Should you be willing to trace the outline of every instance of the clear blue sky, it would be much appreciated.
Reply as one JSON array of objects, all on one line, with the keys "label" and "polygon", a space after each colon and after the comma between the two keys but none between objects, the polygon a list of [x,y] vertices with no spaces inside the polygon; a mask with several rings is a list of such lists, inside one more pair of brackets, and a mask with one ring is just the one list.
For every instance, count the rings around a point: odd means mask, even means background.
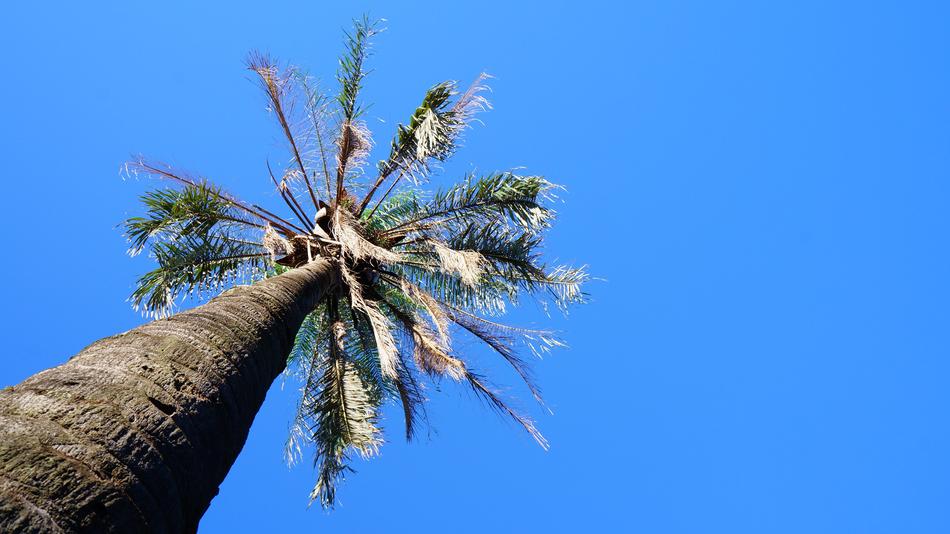
[{"label": "clear blue sky", "polygon": [[[140,152],[214,178],[239,195],[274,203],[262,164],[284,154],[262,99],[241,67],[246,52],[261,48],[331,81],[343,27],[363,12],[388,19],[367,84],[371,126],[384,142],[429,86],[444,79],[469,80],[483,68],[495,75],[492,110],[436,184],[449,182],[466,170],[524,167],[568,186],[561,218],[550,239],[551,257],[589,265],[603,281],[590,285],[594,303],[553,321],[573,346],[536,365],[554,416],[535,410],[513,376],[502,375],[553,443],[547,454],[456,387],[431,394],[432,437],[407,447],[394,430],[382,454],[346,482],[334,513],[305,508],[313,474],[307,464],[288,471],[280,454],[292,408],[292,387],[272,389],[243,452],[201,525],[201,532],[532,532],[847,533],[950,533],[950,430],[950,281],[950,70],[950,12],[943,2],[632,1],[626,2],[300,2],[143,3],[7,2],[0,24],[3,64],[0,133],[6,220],[0,382],[6,386],[62,361],[92,341],[143,322],[124,301],[148,260],[127,258],[116,224],[136,210],[136,196],[147,184],[121,181],[118,167],[130,154]],[[514,318],[531,325],[544,317],[530,306]]]}]

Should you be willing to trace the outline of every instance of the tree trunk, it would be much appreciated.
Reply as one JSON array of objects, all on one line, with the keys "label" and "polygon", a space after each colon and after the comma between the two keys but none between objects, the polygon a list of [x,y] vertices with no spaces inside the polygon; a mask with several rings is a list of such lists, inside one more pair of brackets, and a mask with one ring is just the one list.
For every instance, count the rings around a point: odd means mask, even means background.
[{"label": "tree trunk", "polygon": [[322,260],[253,285],[235,288],[197,308],[94,343],[62,365],[34,375],[19,385],[0,390],[0,532],[193,532],[243,446],[253,420],[273,380],[283,371],[293,339],[304,317],[335,282],[330,263]]}]

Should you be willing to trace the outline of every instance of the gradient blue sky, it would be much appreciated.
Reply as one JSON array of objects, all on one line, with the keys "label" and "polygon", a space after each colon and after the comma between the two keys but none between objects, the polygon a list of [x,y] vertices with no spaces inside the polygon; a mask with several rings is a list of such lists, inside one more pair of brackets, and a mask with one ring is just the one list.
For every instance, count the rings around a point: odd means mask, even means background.
[{"label": "gradient blue sky", "polygon": [[[215,4],[191,2],[7,2],[0,18],[0,45],[4,51],[0,134],[8,258],[0,264],[3,285],[1,386],[61,362],[92,341],[143,322],[124,301],[148,260],[128,258],[116,225],[136,210],[136,195],[149,184],[121,181],[119,164],[139,152],[214,178],[239,195],[274,204],[263,164],[284,154],[263,102],[241,65],[249,49],[267,50],[331,82],[343,27],[363,12],[388,19],[367,84],[370,126],[386,143],[397,121],[404,121],[427,87],[444,79],[469,80],[483,68],[494,75],[494,107],[435,184],[449,182],[466,170],[523,167],[567,185],[561,217],[550,238],[550,257],[588,265],[604,282],[590,284],[593,303],[549,323],[564,330],[571,345],[536,366],[554,416],[533,408],[512,375],[501,375],[551,440],[549,453],[456,387],[431,392],[432,437],[407,447],[393,431],[383,453],[347,481],[332,515],[306,506],[313,474],[308,464],[288,471],[280,454],[292,409],[293,387],[274,385],[247,444],[201,526],[201,532],[585,532],[861,533],[950,532],[948,267],[950,151],[950,13],[945,2],[632,1],[627,2],[224,2]],[[514,315],[523,324],[542,324],[544,316],[531,306]],[[397,412],[390,411],[387,425],[398,429]]]}]

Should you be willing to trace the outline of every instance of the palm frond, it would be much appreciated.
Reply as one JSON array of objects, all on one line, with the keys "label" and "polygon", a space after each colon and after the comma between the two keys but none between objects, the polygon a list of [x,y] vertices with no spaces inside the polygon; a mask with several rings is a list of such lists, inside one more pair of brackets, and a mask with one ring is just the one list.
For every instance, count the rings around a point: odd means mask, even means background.
[{"label": "palm frond", "polygon": [[371,21],[365,16],[353,21],[354,27],[353,32],[345,32],[345,54],[340,58],[337,79],[340,85],[340,91],[337,98],[345,121],[352,121],[362,113],[363,109],[358,102],[358,97],[364,79],[367,73],[365,69],[365,63],[370,53],[370,39],[381,31],[380,25],[382,21]]},{"label": "palm frond", "polygon": [[398,175],[370,213],[371,217],[404,176],[416,184],[430,173],[432,162],[446,161],[458,147],[462,131],[468,126],[476,113],[490,108],[489,101],[480,94],[488,89],[485,83],[489,76],[483,72],[464,93],[453,104],[449,101],[457,95],[456,83],[452,81],[442,82],[429,89],[424,96],[422,104],[414,111],[407,125],[398,124],[396,135],[392,141],[388,158],[378,163],[379,176],[362,201],[357,213],[362,214],[381,184],[397,170]]},{"label": "palm frond", "polygon": [[341,324],[336,322],[333,327],[335,339],[330,342],[330,356],[320,362],[320,377],[314,399],[312,411],[316,415],[312,438],[315,445],[315,464],[317,468],[317,481],[311,493],[311,502],[319,500],[322,506],[330,508],[335,504],[336,485],[350,468],[348,463],[351,452],[355,452],[364,458],[374,456],[382,442],[378,425],[377,407],[371,400],[366,387],[353,363],[345,358],[342,351]]},{"label": "palm frond", "polygon": [[397,345],[392,333],[390,322],[375,302],[365,299],[362,294],[362,286],[353,272],[345,266],[341,266],[341,273],[344,283],[349,290],[350,303],[354,310],[363,313],[369,321],[372,330],[381,370],[383,375],[390,379],[397,379],[399,362]]},{"label": "palm frond", "polygon": [[[412,351],[405,351],[402,343],[397,343],[398,364],[396,377],[390,377],[383,374],[379,354],[375,342],[375,335],[372,324],[369,318],[354,308],[349,308],[349,313],[352,317],[353,330],[357,335],[353,337],[359,340],[359,347],[347,347],[348,354],[359,354],[354,359],[366,382],[378,384],[376,400],[381,403],[385,397],[398,398],[403,410],[407,442],[415,436],[419,418],[425,418],[424,404],[425,399],[422,386],[416,378],[410,361],[403,355]],[[385,312],[389,307],[380,309]]]},{"label": "palm frond", "polygon": [[443,272],[455,275],[466,285],[474,286],[482,276],[484,270],[485,258],[477,251],[469,249],[455,248],[434,240],[429,241],[439,265],[439,269]]},{"label": "palm frond", "polygon": [[463,361],[448,354],[445,348],[435,341],[425,325],[410,313],[400,309],[399,305],[387,301],[388,307],[399,320],[414,343],[414,359],[422,370],[434,376],[447,376],[456,381],[466,381],[476,393],[488,401],[493,408],[510,417],[523,427],[545,450],[549,444],[530,419],[508,406],[496,391],[489,387],[483,377],[470,371]]},{"label": "palm frond", "polygon": [[264,235],[261,242],[261,246],[270,254],[271,261],[275,262],[278,255],[285,256],[293,254],[295,249],[293,242],[284,238],[274,231],[272,227],[268,225],[265,230]]},{"label": "palm frond", "polygon": [[373,145],[372,135],[365,122],[358,120],[348,120],[342,124],[340,133],[336,141],[337,155],[337,180],[339,195],[343,195],[343,187],[356,176],[359,176],[360,170],[367,160]]},{"label": "palm frond", "polygon": [[316,147],[313,153],[311,166],[317,168],[323,174],[326,187],[326,198],[330,199],[333,195],[329,165],[330,157],[328,153],[330,143],[326,140],[332,136],[329,131],[328,120],[332,113],[328,97],[318,91],[307,76],[298,72],[296,78],[299,88],[304,93],[307,118],[309,120],[312,133],[312,140],[316,140]]},{"label": "palm frond", "polygon": [[380,31],[378,22],[371,22],[365,15],[362,19],[354,21],[354,31],[346,34],[346,51],[340,59],[337,79],[340,85],[340,91],[337,98],[341,113],[340,130],[337,141],[336,195],[334,199],[334,207],[340,203],[348,168],[354,161],[358,162],[368,155],[371,144],[371,138],[365,124],[357,120],[365,109],[358,104],[358,96],[366,75],[365,64],[370,52],[370,38]]},{"label": "palm frond", "polygon": [[460,360],[450,355],[448,347],[444,346],[436,340],[430,329],[422,322],[412,315],[403,314],[399,316],[406,330],[409,334],[414,344],[413,358],[417,366],[423,371],[434,376],[447,376],[457,381],[465,377],[466,373],[465,364]]},{"label": "palm frond", "polygon": [[309,438],[314,445],[314,464],[317,470],[317,481],[310,495],[311,503],[318,499],[323,507],[332,508],[335,502],[336,485],[352,468],[348,465],[353,452],[364,458],[374,456],[382,442],[378,421],[379,401],[373,398],[372,390],[363,379],[347,350],[347,329],[340,311],[340,302],[334,297],[325,306],[324,325],[317,340],[325,341],[313,354],[314,376],[318,377],[308,391],[301,409],[305,420],[309,421]]},{"label": "palm frond", "polygon": [[510,173],[498,173],[480,177],[470,175],[467,179],[445,191],[437,192],[429,202],[418,205],[416,210],[381,232],[381,237],[392,237],[444,227],[448,224],[468,224],[474,222],[508,222],[529,231],[539,231],[547,227],[554,218],[554,211],[542,205],[544,201],[554,197],[551,192],[556,186],[539,176],[521,176]]},{"label": "palm frond", "polygon": [[285,172],[280,180],[277,179],[270,165],[269,161],[265,161],[268,173],[277,192],[278,192],[285,204],[297,218],[304,228],[309,228],[312,224],[309,217],[305,212],[304,208],[300,204],[293,192],[288,181],[288,177],[292,177],[291,173]]},{"label": "palm frond", "polygon": [[328,358],[329,328],[325,321],[327,312],[326,306],[322,305],[306,316],[296,336],[288,361],[288,372],[295,370],[300,374],[301,382],[300,395],[294,417],[290,426],[284,450],[285,460],[290,467],[303,457],[303,450],[312,440],[311,428],[314,417],[315,397],[318,391],[317,384],[319,377],[321,359]]},{"label": "palm frond", "polygon": [[242,218],[214,185],[205,182],[201,182],[178,189],[161,189],[149,191],[141,196],[140,200],[146,208],[146,215],[142,217],[131,217],[124,222],[125,234],[130,242],[129,252],[132,256],[139,254],[150,240],[173,240],[187,236],[199,236],[209,234],[216,225],[225,225],[247,229],[266,227],[258,221]]},{"label": "palm frond", "polygon": [[540,446],[545,450],[549,449],[549,445],[546,439],[537,428],[531,419],[521,414],[512,408],[501,398],[499,393],[493,390],[482,376],[468,372],[466,378],[473,391],[488,402],[490,406],[502,414],[510,417],[525,429]]},{"label": "palm frond", "polygon": [[467,250],[479,255],[489,267],[484,270],[490,276],[520,286],[522,290],[538,297],[543,293],[551,297],[558,308],[565,312],[569,305],[586,302],[586,296],[581,287],[590,279],[585,267],[573,267],[562,265],[547,267],[541,260],[540,250],[543,240],[542,236],[534,232],[517,230],[503,224],[491,223],[487,224],[473,223],[463,227],[449,239],[448,246],[454,249]]},{"label": "palm frond", "polygon": [[[267,55],[255,52],[248,57],[247,64],[248,69],[253,71],[257,74],[262,89],[269,99],[270,107],[276,117],[291,150],[294,162],[306,187],[313,204],[314,210],[318,209],[317,197],[309,178],[308,173],[297,138],[294,134],[290,120],[294,112],[293,89],[298,86],[292,82],[298,78],[297,72],[292,68],[282,72],[275,62]],[[308,226],[307,221],[306,217],[303,222]]]},{"label": "palm frond", "polygon": [[387,263],[394,263],[400,261],[400,254],[389,249],[378,245],[369,240],[364,234],[363,228],[346,212],[338,213],[336,224],[334,229],[338,240],[345,255],[355,261],[372,260]]},{"label": "palm frond", "polygon": [[484,321],[470,314],[460,313],[450,308],[446,310],[446,315],[455,323],[483,342],[504,358],[515,371],[526,385],[537,402],[544,405],[540,389],[535,382],[530,369],[526,362],[519,357],[514,348],[514,340],[510,335],[506,335],[506,329],[493,328],[494,324]]},{"label": "palm frond", "polygon": [[379,352],[377,348],[372,324],[366,316],[355,309],[346,301],[340,307],[340,314],[349,335],[346,337],[345,352],[354,364],[367,387],[373,401],[381,405],[385,400],[395,397],[397,393],[397,388],[393,380],[386,376],[383,372]]},{"label": "palm frond", "polygon": [[210,292],[219,291],[240,280],[262,275],[266,264],[265,259],[269,254],[258,247],[228,240],[225,236],[187,235],[173,241],[152,242],[152,253],[159,266],[140,278],[130,298],[135,309],[157,318],[166,317],[172,313],[176,299],[181,295],[189,295],[199,292]]},{"label": "palm frond", "polygon": [[540,358],[555,348],[563,348],[567,346],[558,336],[556,332],[551,330],[523,328],[493,321],[453,306],[445,302],[438,301],[447,317],[457,324],[459,323],[459,316],[463,316],[464,320],[476,323],[482,328],[506,338],[517,340],[525,346],[535,355]]},{"label": "palm frond", "polygon": [[395,382],[403,411],[404,416],[406,441],[411,441],[415,436],[419,418],[426,419],[424,404],[425,398],[422,387],[418,381],[406,360],[400,351],[400,358],[399,377]]},{"label": "palm frond", "polygon": [[[446,330],[445,322],[450,321],[487,345],[506,360],[525,383],[536,400],[543,405],[543,400],[539,389],[526,362],[518,356],[515,346],[516,342],[520,342],[534,354],[539,356],[555,347],[565,346],[551,331],[520,328],[488,320],[438,300],[406,280],[397,280],[400,287],[400,294],[412,302],[416,309],[425,311],[429,314],[431,321],[440,332]],[[406,313],[399,317],[406,329],[417,343],[417,349],[424,350],[422,368],[428,372],[438,374],[445,374],[444,365],[445,361],[438,352],[446,353],[450,344],[447,334],[437,342],[432,339],[432,334],[422,322]],[[435,364],[428,364],[434,360]]]},{"label": "palm frond", "polygon": [[490,315],[503,315],[507,309],[507,302],[517,298],[517,288],[501,279],[481,279],[479,283],[472,286],[465,283],[457,276],[439,271],[437,263],[422,263],[414,264],[404,259],[390,268],[395,278],[403,278],[412,282],[437,299],[449,303],[460,308]]},{"label": "palm frond", "polygon": [[392,139],[389,157],[379,163],[380,177],[384,179],[398,169],[411,175],[428,170],[429,159],[445,160],[451,153],[458,123],[449,101],[455,93],[455,82],[443,82],[434,86],[427,91],[420,106],[414,111],[407,125],[398,124],[396,136]]},{"label": "palm frond", "polygon": [[473,118],[477,113],[491,109],[491,102],[480,93],[491,91],[486,81],[493,77],[485,72],[481,72],[465,91],[459,97],[456,101],[452,110],[457,121],[465,125],[469,124]]},{"label": "palm frond", "polygon": [[288,370],[301,365],[305,366],[312,360],[314,355],[321,353],[319,344],[328,340],[326,336],[330,326],[326,321],[326,304],[321,303],[317,308],[306,316],[296,334],[287,362]]},{"label": "palm frond", "polygon": [[439,336],[439,340],[442,346],[450,346],[451,342],[448,327],[448,318],[442,307],[441,303],[431,295],[414,284],[405,279],[400,279],[396,282],[399,286],[400,293],[418,309],[425,311]]},{"label": "palm frond", "polygon": [[[208,182],[204,179],[192,177],[174,169],[167,165],[148,161],[143,156],[139,156],[125,164],[124,173],[132,178],[143,174],[148,176],[170,181],[176,184],[186,187],[200,187]],[[226,202],[242,213],[245,219],[253,220],[258,219],[268,222],[287,236],[293,236],[295,232],[307,233],[306,231],[259,206],[247,204],[224,192],[218,187],[209,188],[217,198]]]},{"label": "palm frond", "polygon": [[413,189],[409,189],[397,193],[380,204],[375,212],[364,214],[361,219],[368,229],[378,232],[394,226],[406,220],[419,212],[421,196],[419,192]]},{"label": "palm frond", "polygon": [[487,223],[476,222],[454,228],[448,233],[447,246],[457,250],[470,250],[478,253],[486,264],[485,271],[502,275],[511,272],[526,274],[536,274],[543,271],[543,267],[539,266],[541,259],[540,249],[543,242],[543,236],[538,233],[516,229],[502,223],[491,222]]}]

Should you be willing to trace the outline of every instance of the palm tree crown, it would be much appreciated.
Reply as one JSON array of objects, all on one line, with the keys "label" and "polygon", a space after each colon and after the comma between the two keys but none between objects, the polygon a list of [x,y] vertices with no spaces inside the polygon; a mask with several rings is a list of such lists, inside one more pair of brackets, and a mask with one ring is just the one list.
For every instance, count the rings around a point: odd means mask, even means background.
[{"label": "palm tree crown", "polygon": [[541,396],[519,351],[540,352],[562,344],[550,331],[515,328],[492,320],[523,294],[564,307],[585,300],[581,286],[588,276],[583,268],[543,265],[540,255],[543,235],[555,216],[549,204],[557,187],[543,178],[504,172],[469,176],[450,188],[429,194],[421,188],[435,167],[452,155],[475,114],[488,108],[484,73],[461,93],[453,81],[431,87],[405,125],[399,124],[387,155],[371,174],[366,165],[372,144],[358,97],[365,75],[369,41],[379,28],[365,19],[356,22],[338,69],[339,94],[332,99],[317,90],[309,78],[293,67],[282,68],[266,55],[251,54],[247,66],[257,77],[290,150],[287,167],[267,170],[288,211],[287,217],[235,198],[209,182],[140,158],[129,164],[130,171],[168,180],[174,187],[150,191],[141,197],[147,212],[124,223],[132,255],[148,248],[159,266],[141,277],[130,299],[135,307],[153,316],[167,316],[184,297],[218,291],[234,283],[275,275],[319,258],[332,262],[339,276],[336,288],[310,313],[298,333],[288,364],[302,379],[300,402],[286,450],[291,463],[312,446],[318,478],[310,499],[332,507],[336,483],[345,473],[350,455],[373,456],[382,443],[378,412],[386,401],[393,398],[404,410],[406,438],[411,440],[424,413],[422,375],[465,382],[495,409],[513,418],[545,448],[547,443],[531,421],[508,406],[494,389],[453,350],[452,338],[458,334],[480,340],[508,362],[540,402]]}]

